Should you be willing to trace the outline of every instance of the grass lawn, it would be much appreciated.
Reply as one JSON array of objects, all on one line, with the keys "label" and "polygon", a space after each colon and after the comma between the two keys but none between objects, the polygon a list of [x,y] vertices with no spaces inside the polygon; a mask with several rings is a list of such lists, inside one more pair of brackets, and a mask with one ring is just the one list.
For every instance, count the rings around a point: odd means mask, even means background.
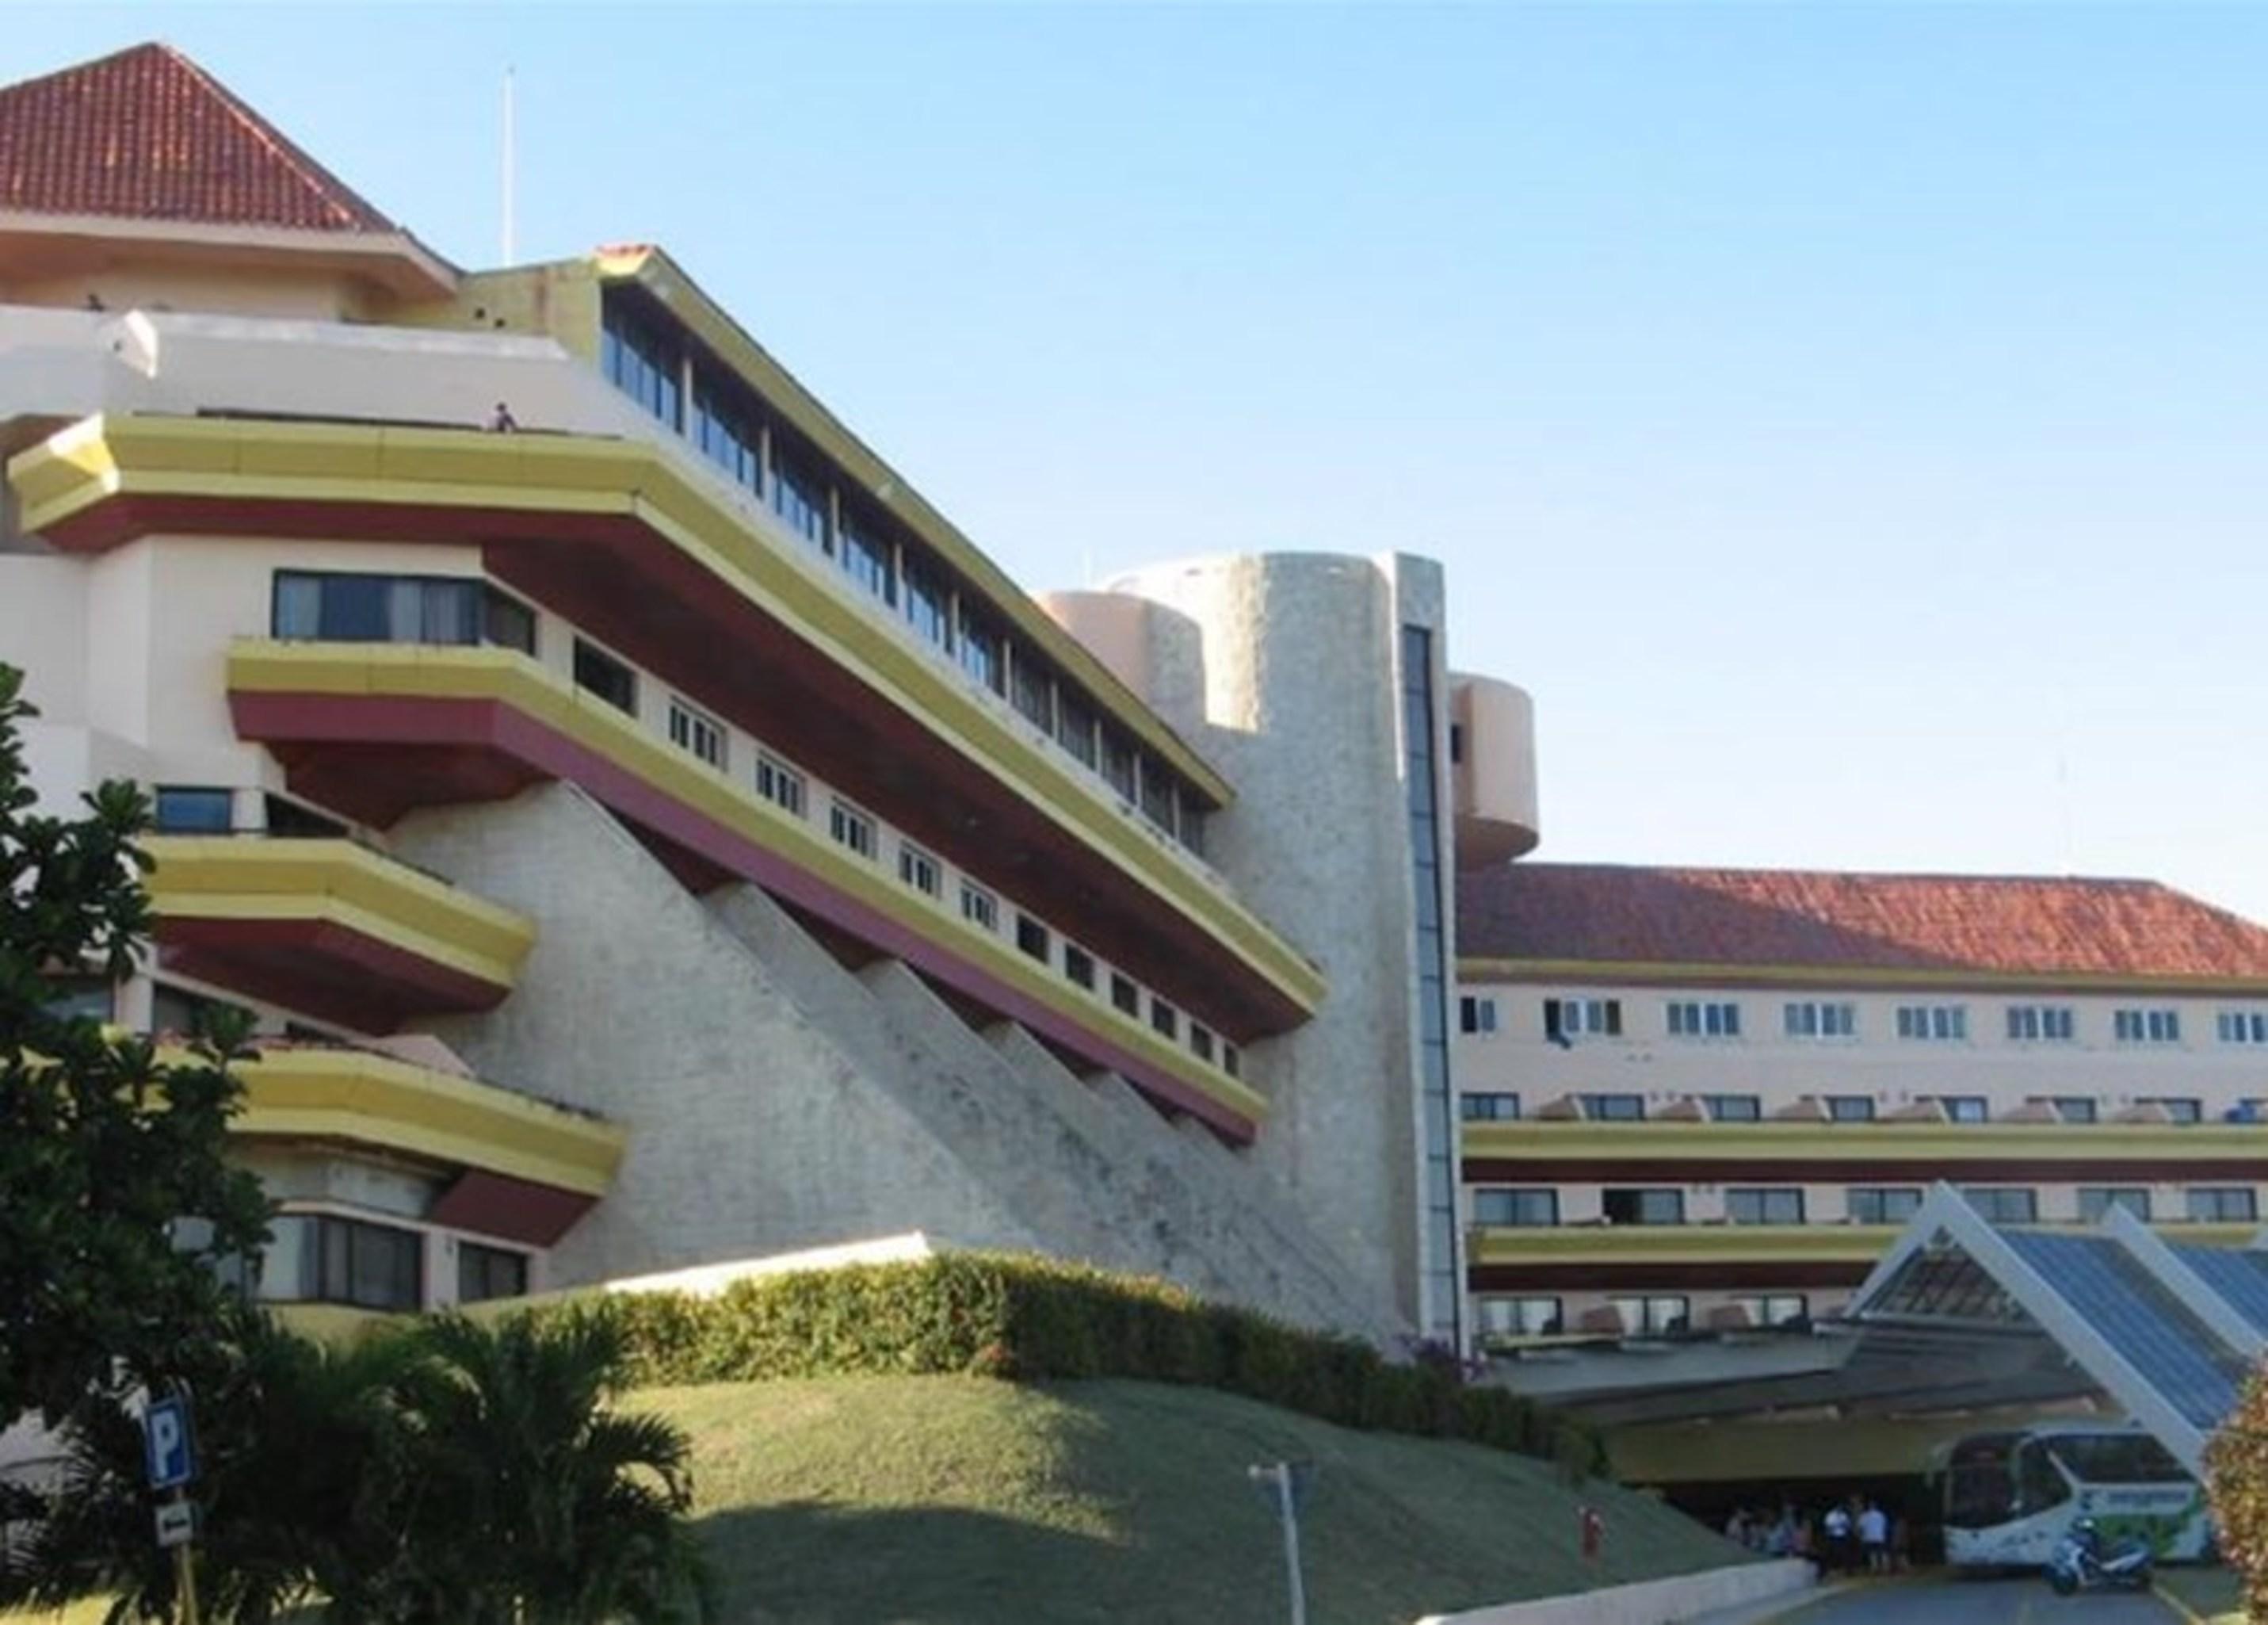
[{"label": "grass lawn", "polygon": [[1667,1507],[1628,1491],[1594,1487],[1609,1527],[1606,1562],[1594,1574],[1576,1553],[1578,1496],[1546,1466],[1478,1447],[1350,1431],[1210,1391],[1112,1381],[1030,1389],[976,1378],[825,1378],[652,1391],[637,1400],[682,1425],[695,1443],[700,1521],[728,1585],[729,1617],[740,1625],[999,1625],[1000,1621],[1206,1625],[1284,1617],[1284,1570],[1277,1522],[1246,1480],[1248,1464],[1291,1457],[1317,1463],[1318,1484],[1302,1520],[1311,1625],[1403,1625],[1421,1614],[1719,1566],[1745,1555]]}]

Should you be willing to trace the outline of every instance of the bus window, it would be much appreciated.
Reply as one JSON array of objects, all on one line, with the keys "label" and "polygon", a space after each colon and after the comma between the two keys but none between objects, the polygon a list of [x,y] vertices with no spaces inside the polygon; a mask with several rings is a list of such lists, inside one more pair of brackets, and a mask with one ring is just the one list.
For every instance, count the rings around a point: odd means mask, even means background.
[{"label": "bus window", "polygon": [[2070,1473],[2082,1482],[2091,1484],[2133,1484],[2177,1482],[2188,1480],[2188,1473],[2157,1440],[2145,1434],[2113,1434],[2052,1436],[2044,1442]]},{"label": "bus window", "polygon": [[2027,1440],[2017,1451],[2017,1477],[2021,1513],[2028,1515],[2045,1511],[2070,1499],[2073,1492],[2069,1481],[2057,1465],[2043,1440]]},{"label": "bus window", "polygon": [[1947,1467],[1945,1513],[1946,1523],[1954,1528],[1983,1529],[2003,1524],[2018,1513],[2019,1503],[2012,1461],[2020,1436],[2009,1434],[1977,1437],[1962,1441],[1954,1450]]}]

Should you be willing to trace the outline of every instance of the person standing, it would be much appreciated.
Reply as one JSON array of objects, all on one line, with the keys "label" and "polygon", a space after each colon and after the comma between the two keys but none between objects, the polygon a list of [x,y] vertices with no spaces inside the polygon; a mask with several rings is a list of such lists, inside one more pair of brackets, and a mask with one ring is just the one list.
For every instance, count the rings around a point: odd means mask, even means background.
[{"label": "person standing", "polygon": [[1859,1515],[1857,1524],[1859,1541],[1867,1571],[1874,1575],[1887,1574],[1889,1568],[1889,1533],[1888,1516],[1879,1503],[1870,1498]]},{"label": "person standing", "polygon": [[1852,1567],[1853,1521],[1847,1506],[1839,1502],[1831,1505],[1822,1518],[1822,1531],[1825,1545],[1826,1567],[1830,1573],[1845,1573]]}]

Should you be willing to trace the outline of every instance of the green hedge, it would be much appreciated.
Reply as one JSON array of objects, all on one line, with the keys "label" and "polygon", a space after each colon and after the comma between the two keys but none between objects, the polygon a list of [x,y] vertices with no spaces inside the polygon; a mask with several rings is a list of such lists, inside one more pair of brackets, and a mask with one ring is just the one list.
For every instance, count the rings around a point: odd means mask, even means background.
[{"label": "green hedge", "polygon": [[539,1316],[600,1312],[618,1319],[625,1332],[636,1384],[651,1385],[855,1374],[976,1374],[1018,1381],[1118,1378],[1214,1387],[1349,1427],[1464,1440],[1555,1462],[1575,1474],[1602,1474],[1606,1455],[1595,1432],[1500,1388],[1469,1386],[1433,1363],[1393,1363],[1362,1341],[1296,1329],[1256,1313],[1207,1303],[1165,1282],[1116,1274],[1035,1256],[958,1252],[917,1261],[800,1272],[742,1281],[708,1298],[666,1292],[573,1297],[526,1311]]}]

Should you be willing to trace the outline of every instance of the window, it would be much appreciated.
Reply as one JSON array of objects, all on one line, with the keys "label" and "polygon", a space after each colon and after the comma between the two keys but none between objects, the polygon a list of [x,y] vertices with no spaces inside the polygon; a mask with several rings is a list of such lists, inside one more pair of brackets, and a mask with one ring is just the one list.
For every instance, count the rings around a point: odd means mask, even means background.
[{"label": "window", "polygon": [[1179,1019],[1178,1013],[1174,1007],[1152,995],[1150,1008],[1150,1023],[1153,1030],[1170,1039],[1177,1036]]},{"label": "window", "polygon": [[153,988],[151,1028],[153,1033],[195,1036],[208,1031],[214,1017],[227,1014],[248,1016],[251,1012],[232,1001],[161,983]]},{"label": "window", "polygon": [[1876,1101],[1870,1096],[1837,1094],[1822,1097],[1830,1121],[1842,1123],[1872,1122],[1876,1117]]},{"label": "window", "polygon": [[630,668],[594,646],[578,638],[573,646],[573,678],[577,686],[590,692],[622,712],[635,716],[637,713],[637,676]]},{"label": "window", "polygon": [[227,788],[158,787],[154,799],[154,827],[158,833],[230,833],[233,828],[234,792]]},{"label": "window", "polygon": [[2037,1198],[2036,1191],[2027,1188],[1992,1186],[1962,1186],[1962,1193],[1983,1218],[1994,1224],[2029,1224],[2037,1221]]},{"label": "window", "polygon": [[[1064,949],[1063,969],[1065,979],[1085,990],[1093,991],[1096,984],[1096,966],[1092,956],[1078,946],[1066,942]],[[1205,1032],[1205,1053],[1210,1060],[1211,1033]],[[1197,1033],[1204,1032],[1203,1028],[1193,1028],[1193,1039]]]},{"label": "window", "polygon": [[1201,1024],[1192,1021],[1189,1026],[1189,1038],[1191,1050],[1201,1060],[1210,1063],[1214,1060],[1215,1038],[1211,1030]]},{"label": "window", "polygon": [[423,1237],[417,1231],[325,1215],[281,1215],[270,1221],[271,1241],[262,1256],[259,1274],[259,1295],[269,1301],[336,1303],[370,1309],[414,1311],[423,1307]]},{"label": "window", "polygon": [[726,762],[726,735],[720,722],[673,697],[668,708],[668,733],[672,742],[715,768],[723,769]]},{"label": "window", "polygon": [[1983,1123],[1989,1120],[1989,1111],[1985,1097],[1962,1096],[1941,1096],[1934,1097],[1950,1121],[1957,1123]]},{"label": "window", "polygon": [[1557,1335],[1564,1330],[1561,1301],[1557,1296],[1488,1296],[1480,1297],[1477,1303],[1484,1335],[1496,1337],[1540,1337]]},{"label": "window", "polygon": [[1460,1030],[1467,1035],[1492,1034],[1498,1030],[1497,1001],[1491,997],[1466,995],[1460,998]]},{"label": "window", "polygon": [[1560,1221],[1557,1192],[1547,1189],[1476,1188],[1473,1197],[1475,1222],[1486,1226],[1535,1228],[1557,1226]]},{"label": "window", "polygon": [[998,928],[998,902],[994,895],[972,883],[963,881],[961,890],[961,906],[963,918],[989,932],[997,932]]},{"label": "window", "polygon": [[1904,1040],[1952,1042],[1967,1040],[1966,1006],[1955,1005],[1898,1006],[1895,1024],[1898,1038]]},{"label": "window", "polygon": [[1722,1122],[1754,1122],[1761,1120],[1761,1104],[1759,1097],[1754,1095],[1711,1095],[1701,1097],[1710,1120]]},{"label": "window", "polygon": [[1670,1036],[1693,1038],[1726,1038],[1740,1036],[1740,1006],[1730,1002],[1672,1001],[1668,1006],[1668,1030]]},{"label": "window", "polygon": [[1633,1225],[1677,1225],[1684,1222],[1684,1200],[1683,1191],[1668,1188],[1607,1188],[1602,1193],[1602,1213],[1609,1223]]},{"label": "window", "polygon": [[1027,957],[1044,964],[1051,958],[1051,940],[1049,932],[1044,925],[1029,916],[1020,912],[1016,920],[1015,939],[1018,949]]},{"label": "window", "polygon": [[1736,1224],[1800,1224],[1805,1222],[1804,1193],[1799,1188],[1751,1188],[1734,1187],[1726,1192],[1726,1215],[1728,1222]]},{"label": "window", "polygon": [[1767,1294],[1734,1296],[1731,1303],[1743,1312],[1749,1325],[1767,1328],[1797,1326],[1808,1320],[1808,1299],[1803,1294]]},{"label": "window", "polygon": [[1238,1047],[1233,1044],[1224,1040],[1221,1046],[1221,1063],[1224,1071],[1232,1077],[1241,1077],[1241,1056]]},{"label": "window", "polygon": [[1621,1001],[1613,999],[1546,998],[1543,1006],[1546,1038],[1561,1042],[1580,1036],[1619,1036],[1622,1031]]},{"label": "window", "polygon": [[2008,1039],[2017,1042],[2070,1042],[2075,1038],[2075,1016],[2070,1007],[2020,1005],[2008,1007],[2006,1013]]},{"label": "window", "polygon": [[1846,1195],[1846,1212],[1852,1223],[1874,1225],[1902,1224],[1911,1220],[1920,1208],[1924,1194],[1919,1188],[1898,1187],[1851,1187]]},{"label": "window", "polygon": [[274,578],[271,618],[272,635],[282,639],[468,646],[480,643],[484,622],[483,583],[477,579],[330,573],[278,571]]},{"label": "window", "polygon": [[2139,1104],[2154,1104],[2164,1111],[2170,1122],[2180,1125],[2194,1125],[2202,1121],[2202,1103],[2198,1097],[2143,1097],[2137,1099]]},{"label": "window", "polygon": [[776,447],[773,459],[772,507],[790,530],[824,550],[829,550],[827,487],[824,483],[792,459],[781,454]]},{"label": "window", "polygon": [[605,300],[602,320],[601,370],[609,381],[674,431],[681,428],[680,357],[676,348],[659,328],[643,320],[620,299],[610,298]]},{"label": "window", "polygon": [[[869,594],[888,605],[897,602],[891,546],[856,524],[845,521],[841,533],[841,561],[846,572]],[[946,640],[939,635],[932,639],[943,645]]]},{"label": "window", "polygon": [[1145,755],[1141,759],[1139,778],[1140,790],[1138,803],[1141,812],[1153,824],[1169,835],[1175,831],[1176,795],[1174,783],[1168,772],[1154,757]]},{"label": "window", "polygon": [[2114,1011],[2114,1038],[2120,1043],[2169,1045],[2179,1043],[2181,1035],[2179,1012],[2173,1008],[2123,1008]]},{"label": "window", "polygon": [[935,897],[941,896],[941,868],[937,859],[918,846],[901,841],[898,853],[898,870],[901,883],[929,897]]},{"label": "window", "polygon": [[831,801],[829,815],[829,831],[832,840],[871,861],[876,855],[876,825],[870,816],[840,800]]},{"label": "window", "polygon": [[1140,994],[1136,984],[1125,976],[1114,972],[1110,979],[1111,1001],[1115,1008],[1126,1016],[1138,1019],[1140,1013]]},{"label": "window", "polygon": [[2220,1043],[2257,1045],[2268,1045],[2268,1011],[2224,1011],[2216,1016],[2216,1033]]},{"label": "window", "polygon": [[525,1253],[460,1240],[458,1245],[458,1302],[473,1303],[526,1295],[529,1260]]},{"label": "window", "polygon": [[799,819],[805,816],[806,799],[806,783],[802,773],[769,754],[759,753],[755,771],[755,786],[758,795]]},{"label": "window", "polygon": [[2257,1193],[2250,1186],[2230,1187],[2192,1187],[2184,1193],[2186,1217],[2194,1222],[2252,1222],[2257,1219]]},{"label": "window", "polygon": [[1132,743],[1115,728],[1106,726],[1102,734],[1101,768],[1103,777],[1127,802],[1134,801],[1137,793],[1137,751]]},{"label": "window", "polygon": [[1054,728],[1054,689],[1049,673],[1035,655],[1030,655],[1020,646],[1015,648],[1011,661],[1010,697],[1016,710],[1035,725],[1051,735]]},{"label": "window", "polygon": [[1856,1036],[1856,1005],[1847,1002],[1795,1001],[1784,1005],[1784,1033],[1790,1038],[1848,1038]]},{"label": "window", "polygon": [[909,558],[904,570],[904,609],[908,620],[920,636],[941,650],[951,651],[952,600],[949,587],[941,578]]},{"label": "window", "polygon": [[736,404],[697,377],[695,385],[692,437],[697,447],[734,483],[760,496],[762,489],[761,432]]},{"label": "window", "polygon": [[1098,763],[1097,719],[1093,710],[1066,689],[1059,692],[1056,731],[1058,741],[1068,753],[1086,766],[1093,769]]},{"label": "window", "polygon": [[1516,1092],[1466,1092],[1461,1097],[1460,1114],[1462,1120],[1469,1122],[1506,1121],[1518,1120],[1521,1116],[1520,1097]]},{"label": "window", "polygon": [[1682,1333],[1689,1329],[1690,1321],[1689,1299],[1683,1296],[1663,1295],[1643,1296],[1616,1296],[1609,1300],[1626,1335],[1666,1335]]},{"label": "window", "polygon": [[342,822],[290,799],[268,793],[262,793],[262,815],[266,833],[274,838],[336,839],[349,837],[349,827]]},{"label": "window", "polygon": [[2145,1187],[2081,1187],[2079,1192],[2079,1210],[2081,1220],[2089,1222],[2100,1222],[2112,1208],[2122,1208],[2146,1222],[2152,1216],[2151,1193]]},{"label": "window", "polygon": [[1602,1121],[1638,1121],[1646,1119],[1644,1097],[1636,1093],[1587,1093],[1579,1097],[1587,1119]]},{"label": "window", "polygon": [[537,617],[532,608],[490,585],[482,588],[483,640],[490,645],[513,649],[533,656],[537,653]]},{"label": "window", "polygon": [[2092,1097],[2058,1097],[2050,1098],[2048,1102],[2059,1121],[2074,1124],[2093,1124],[2098,1122],[2098,1102]]},{"label": "window", "polygon": [[115,992],[110,981],[98,976],[77,975],[48,978],[45,997],[46,1009],[55,1017],[64,1020],[84,1018],[108,1023],[115,1017]]},{"label": "window", "polygon": [[960,605],[956,651],[961,667],[984,686],[998,694],[1003,691],[1004,668],[999,634],[964,602]]}]

